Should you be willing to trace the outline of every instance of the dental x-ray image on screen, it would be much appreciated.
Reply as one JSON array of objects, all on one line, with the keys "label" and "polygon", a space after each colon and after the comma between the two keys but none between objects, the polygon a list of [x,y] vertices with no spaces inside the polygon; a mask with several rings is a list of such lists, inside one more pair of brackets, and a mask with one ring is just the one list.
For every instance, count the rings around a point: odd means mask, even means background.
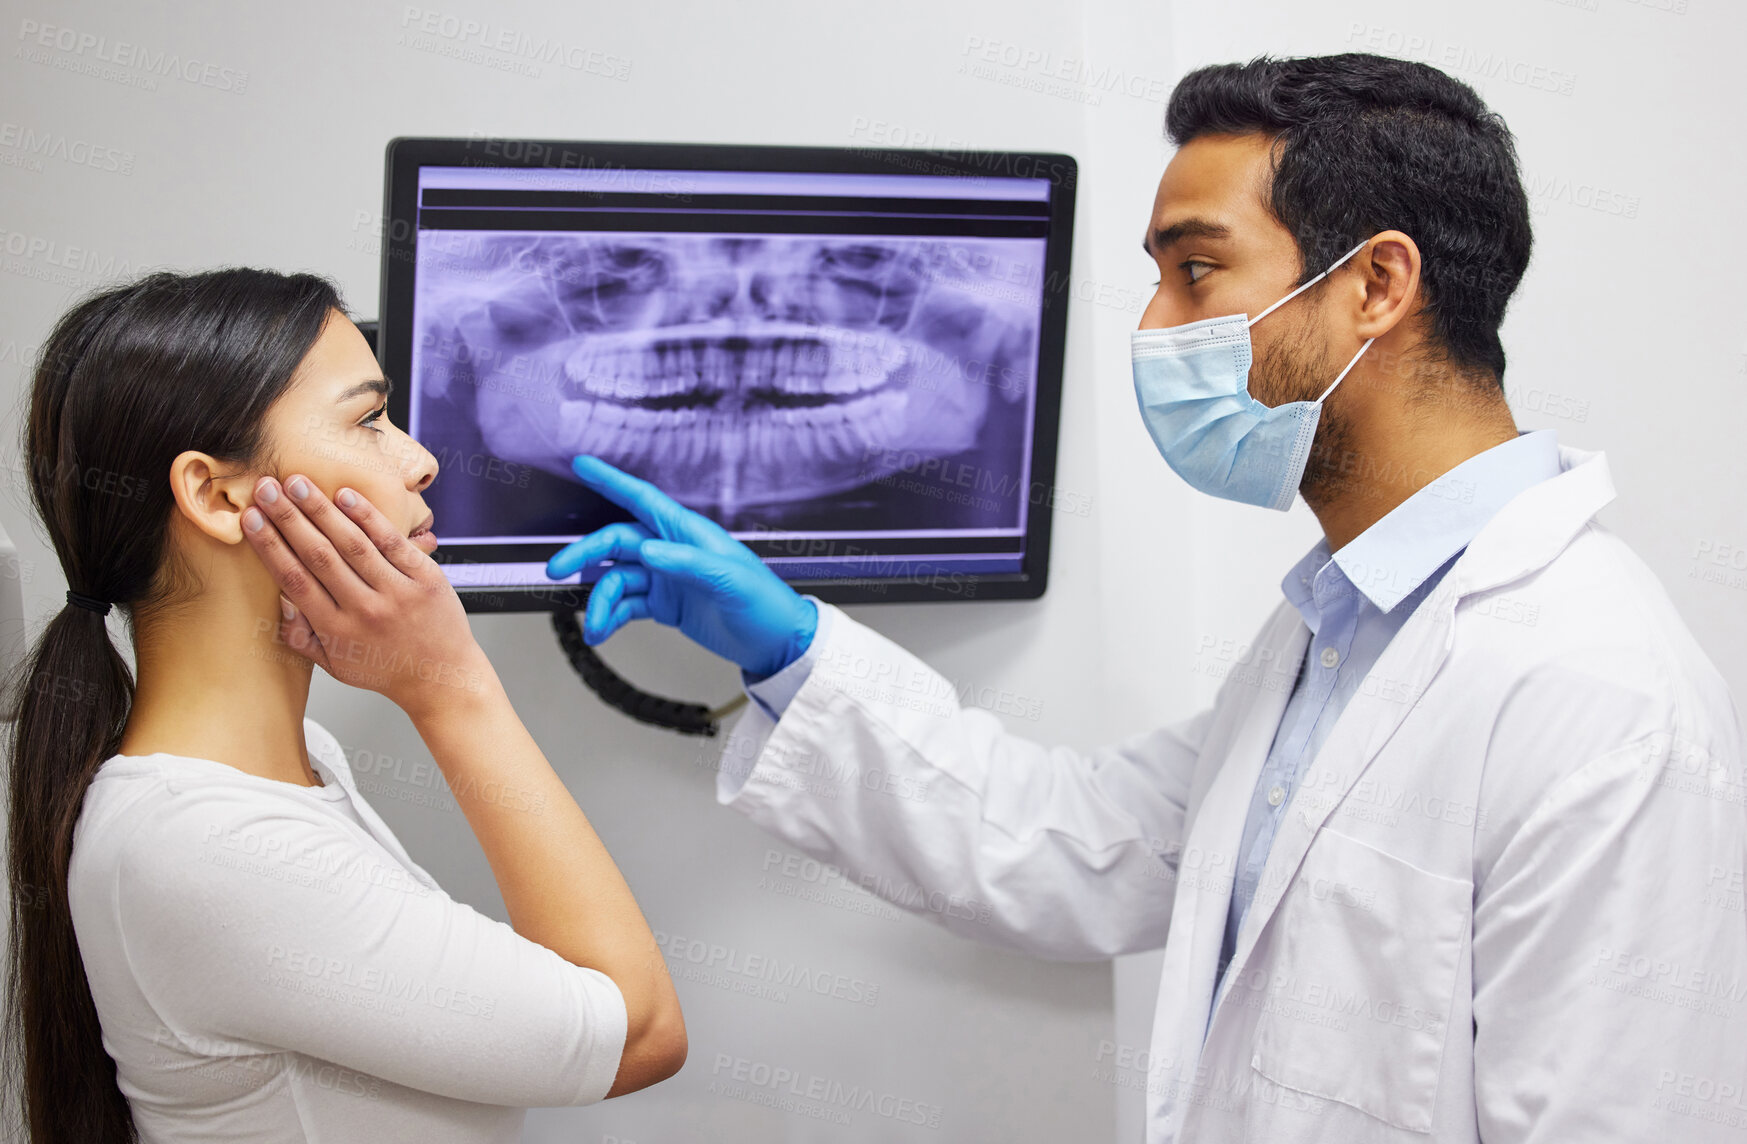
[{"label": "dental x-ray image on screen", "polygon": [[[556,169],[489,162],[476,141],[398,140],[390,146],[390,240],[384,247],[383,366],[399,384],[390,409],[440,462],[439,478],[425,493],[452,582],[459,588],[550,589],[543,562],[569,540],[628,514],[584,487],[570,468],[573,457],[589,453],[656,485],[677,501],[718,521],[788,579],[835,600],[929,598],[901,586],[946,583],[959,598],[1036,595],[1045,577],[1059,388],[1071,178],[993,174],[917,174],[833,152],[802,149],[576,145],[583,161]],[[510,592],[483,607],[523,607]]]},{"label": "dental x-ray image on screen", "polygon": [[[586,452],[657,484],[668,494],[733,529],[843,527],[909,529],[918,525],[918,495],[939,502],[925,514],[933,528],[1021,528],[1026,489],[1014,478],[972,480],[977,496],[929,498],[890,478],[946,458],[965,458],[984,474],[1019,474],[1025,462],[1022,426],[1033,389],[1039,316],[1035,298],[1019,302],[990,294],[984,282],[1028,283],[1034,296],[1042,283],[1042,240],[784,235],[438,233],[421,242],[416,338],[414,363],[421,429],[442,418],[471,417],[491,455],[571,480],[570,458]],[[494,536],[502,509],[481,502],[446,520],[448,530]],[[983,282],[969,276],[972,266],[995,271]]]}]

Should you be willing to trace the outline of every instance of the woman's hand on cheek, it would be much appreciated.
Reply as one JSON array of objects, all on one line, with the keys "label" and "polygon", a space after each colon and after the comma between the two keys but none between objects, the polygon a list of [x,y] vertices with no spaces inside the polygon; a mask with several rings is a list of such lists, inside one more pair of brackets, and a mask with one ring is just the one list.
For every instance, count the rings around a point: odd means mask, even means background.
[{"label": "woman's hand on cheek", "polygon": [[358,492],[337,490],[345,508],[328,499],[309,479],[294,475],[282,485],[268,476],[256,484],[256,505],[244,512],[244,533],[292,607],[279,626],[277,640],[318,664],[339,681],[383,694],[415,718],[448,700],[474,696],[497,686],[496,676],[474,638],[458,596],[435,561],[400,532]]}]

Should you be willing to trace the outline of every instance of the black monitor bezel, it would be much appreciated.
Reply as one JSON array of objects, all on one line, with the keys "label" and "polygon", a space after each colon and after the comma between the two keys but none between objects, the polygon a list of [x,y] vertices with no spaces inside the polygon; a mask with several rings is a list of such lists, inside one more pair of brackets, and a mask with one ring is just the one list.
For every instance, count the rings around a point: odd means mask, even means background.
[{"label": "black monitor bezel", "polygon": [[[1052,186],[1046,243],[1029,513],[1019,573],[955,573],[948,579],[791,580],[796,589],[835,604],[1037,599],[1047,587],[1064,365],[1077,161],[1067,154],[1051,152],[917,150],[760,145],[551,140],[498,137],[396,137],[386,145],[377,354],[386,376],[399,381],[388,401],[389,417],[402,426],[410,424],[410,358],[419,169],[427,165],[531,168],[604,167],[632,170],[725,170],[822,173],[933,174],[973,177],[1049,177]],[[456,587],[465,608],[473,612],[578,610],[585,605],[590,585],[556,584],[531,587]]]}]

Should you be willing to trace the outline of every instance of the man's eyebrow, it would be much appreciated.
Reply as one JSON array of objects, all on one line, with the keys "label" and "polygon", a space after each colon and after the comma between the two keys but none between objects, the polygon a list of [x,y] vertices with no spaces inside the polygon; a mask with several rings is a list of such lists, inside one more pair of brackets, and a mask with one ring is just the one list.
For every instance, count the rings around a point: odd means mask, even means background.
[{"label": "man's eyebrow", "polygon": [[1231,229],[1225,225],[1198,218],[1188,218],[1166,227],[1153,229],[1143,241],[1143,249],[1150,255],[1163,251],[1185,238],[1225,239],[1231,237]]},{"label": "man's eyebrow", "polygon": [[392,391],[393,382],[385,377],[365,380],[357,383],[349,387],[338,396],[335,403],[343,403],[361,394],[373,392],[385,400]]}]

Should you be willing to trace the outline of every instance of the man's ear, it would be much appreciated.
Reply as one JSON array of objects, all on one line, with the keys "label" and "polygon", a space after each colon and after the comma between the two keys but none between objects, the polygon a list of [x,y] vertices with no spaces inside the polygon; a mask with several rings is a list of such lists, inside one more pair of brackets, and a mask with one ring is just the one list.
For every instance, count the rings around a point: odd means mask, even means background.
[{"label": "man's ear", "polygon": [[180,514],[202,532],[223,543],[234,544],[243,541],[242,512],[254,503],[253,488],[259,475],[232,471],[232,467],[202,452],[189,450],[181,453],[173,459],[170,469],[171,488]]},{"label": "man's ear", "polygon": [[1362,338],[1381,338],[1421,308],[1419,296],[1421,260],[1420,252],[1411,237],[1400,231],[1391,230],[1378,233],[1353,260],[1358,280],[1355,289],[1362,289],[1362,298],[1358,299],[1356,334]]}]

